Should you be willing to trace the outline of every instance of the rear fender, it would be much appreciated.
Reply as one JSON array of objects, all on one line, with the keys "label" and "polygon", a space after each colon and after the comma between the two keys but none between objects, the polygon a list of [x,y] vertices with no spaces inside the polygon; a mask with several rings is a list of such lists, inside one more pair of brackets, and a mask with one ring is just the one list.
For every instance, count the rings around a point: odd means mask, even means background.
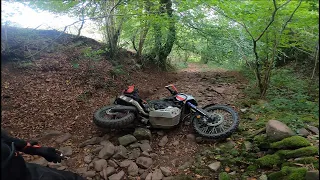
[{"label": "rear fender", "polygon": [[137,112],[138,111],[136,107],[132,106],[117,105],[113,107],[112,110],[113,111],[115,112],[128,111],[128,110],[133,112]]}]

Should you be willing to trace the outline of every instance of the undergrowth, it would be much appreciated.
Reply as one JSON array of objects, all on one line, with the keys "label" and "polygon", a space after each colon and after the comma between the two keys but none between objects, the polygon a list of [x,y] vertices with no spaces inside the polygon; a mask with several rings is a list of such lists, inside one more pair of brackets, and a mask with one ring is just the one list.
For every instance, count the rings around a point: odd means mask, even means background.
[{"label": "undergrowth", "polygon": [[247,70],[242,71],[245,76],[250,80],[250,84],[245,90],[246,98],[243,102],[247,105],[249,104],[251,112],[259,117],[256,123],[259,126],[264,126],[266,121],[273,119],[279,120],[286,124],[294,130],[304,127],[308,124],[319,126],[318,118],[319,120],[319,83],[317,82],[302,78],[290,68],[282,69],[284,68],[274,70],[272,75],[269,89],[265,100],[259,100],[259,94],[258,89],[255,84],[255,80],[253,74]]}]

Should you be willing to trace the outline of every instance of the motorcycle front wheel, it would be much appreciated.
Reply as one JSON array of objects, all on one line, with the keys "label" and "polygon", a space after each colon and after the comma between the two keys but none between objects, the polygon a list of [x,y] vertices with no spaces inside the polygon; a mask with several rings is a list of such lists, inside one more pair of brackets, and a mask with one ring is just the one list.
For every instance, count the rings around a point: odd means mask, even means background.
[{"label": "motorcycle front wheel", "polygon": [[135,114],[129,111],[113,112],[112,113],[112,108],[115,106],[113,105],[109,106],[106,106],[101,108],[94,113],[93,121],[98,127],[105,128],[117,128],[124,127],[130,124],[134,121],[135,117]]},{"label": "motorcycle front wheel", "polygon": [[192,118],[193,123],[192,123],[195,130],[198,134],[204,137],[214,139],[222,139],[227,138],[238,128],[239,122],[239,118],[237,113],[230,107],[223,105],[213,105],[215,106],[210,106],[203,109],[206,111],[214,117],[215,117],[216,121],[212,122],[205,121],[201,118],[206,118],[202,116],[199,118],[197,118],[198,114],[194,114],[196,115]]}]

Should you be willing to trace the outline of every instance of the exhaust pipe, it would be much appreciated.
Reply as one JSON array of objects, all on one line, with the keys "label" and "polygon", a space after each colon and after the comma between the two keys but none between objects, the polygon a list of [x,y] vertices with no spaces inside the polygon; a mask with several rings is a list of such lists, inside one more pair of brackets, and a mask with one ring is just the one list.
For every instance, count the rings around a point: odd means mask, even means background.
[{"label": "exhaust pipe", "polygon": [[120,96],[119,97],[119,98],[135,106],[139,111],[139,113],[140,111],[143,115],[148,116],[150,115],[144,111],[144,110],[138,102],[131,98],[123,95],[122,95]]}]

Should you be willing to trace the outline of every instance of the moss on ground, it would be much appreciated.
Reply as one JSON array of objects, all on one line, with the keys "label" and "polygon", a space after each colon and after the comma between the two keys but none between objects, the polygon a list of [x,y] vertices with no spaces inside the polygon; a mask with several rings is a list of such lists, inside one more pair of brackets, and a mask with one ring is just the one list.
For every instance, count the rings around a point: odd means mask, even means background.
[{"label": "moss on ground", "polygon": [[217,179],[222,180],[230,180],[230,175],[229,174],[225,172],[221,172],[219,175],[219,178]]},{"label": "moss on ground", "polygon": [[310,146],[310,140],[309,142],[306,138],[299,136],[291,136],[293,137],[289,137],[277,142],[271,143],[271,148],[282,149],[294,148],[298,148],[303,147]]},{"label": "moss on ground", "polygon": [[258,135],[253,138],[253,142],[259,147],[269,148],[268,147],[270,146],[269,142],[267,138],[267,135],[265,134],[260,134],[262,135]]},{"label": "moss on ground", "polygon": [[280,150],[275,153],[284,158],[294,158],[306,156],[310,156],[318,154],[318,148],[314,146],[307,146],[309,147],[305,147],[294,150]]},{"label": "moss on ground", "polygon": [[259,168],[255,165],[249,165],[247,168],[248,173],[249,172],[255,171]]},{"label": "moss on ground", "polygon": [[306,171],[307,173],[307,168],[300,168],[284,166],[281,170],[282,171],[274,172],[268,175],[268,180],[277,180],[281,179],[286,180],[301,180],[305,179]]},{"label": "moss on ground", "polygon": [[267,155],[262,157],[258,159],[257,160],[257,161],[260,166],[267,167],[273,167],[275,165],[279,165],[282,161],[281,162],[281,157],[277,154],[273,154],[271,155]]}]

